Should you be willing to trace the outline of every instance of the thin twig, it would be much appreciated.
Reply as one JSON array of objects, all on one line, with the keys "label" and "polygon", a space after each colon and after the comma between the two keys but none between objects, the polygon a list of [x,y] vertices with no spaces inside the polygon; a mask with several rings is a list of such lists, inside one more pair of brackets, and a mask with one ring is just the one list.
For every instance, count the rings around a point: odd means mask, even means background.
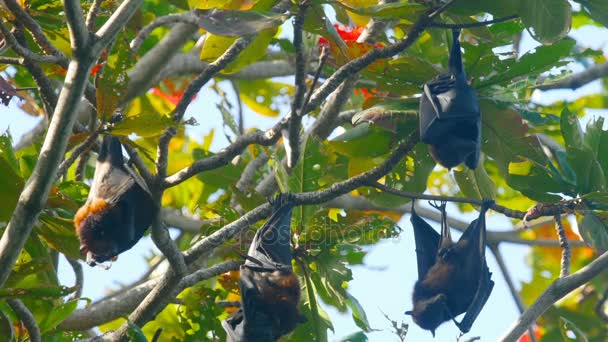
[{"label": "thin twig", "polygon": [[199,18],[194,14],[194,10],[180,14],[171,14],[159,17],[149,24],[145,26],[139,31],[137,35],[130,43],[131,53],[133,54],[137,52],[143,43],[152,32],[157,28],[161,26],[165,26],[176,23],[180,22],[190,24],[198,27],[199,22]]},{"label": "thin twig", "polygon": [[[525,306],[521,297],[515,286],[515,285],[502,255],[499,249],[498,243],[494,243],[488,245],[494,256],[506,282],[512,296],[518,309],[520,315],[524,312]],[[529,335],[532,342],[536,342],[536,338],[532,327],[531,326],[528,330]]]},{"label": "thin twig", "polygon": [[9,28],[5,25],[4,21],[0,21],[0,30],[7,44],[19,55],[29,60],[40,63],[52,63],[59,64],[60,58],[56,56],[49,56],[39,55],[35,53],[18,43],[15,37],[11,32]]},{"label": "thin twig", "polygon": [[95,21],[98,13],[101,6],[102,0],[94,0],[90,7],[85,20],[86,26],[89,31],[92,32],[95,30]]},{"label": "thin twig", "polygon": [[58,58],[58,64],[67,69],[68,61],[67,57],[50,42],[43,32],[41,27],[17,1],[13,0],[5,0],[3,1],[6,6],[15,16],[16,20],[23,24],[32,34],[32,37],[35,43],[46,53]]},{"label": "thin twig", "polygon": [[527,330],[530,325],[534,323],[539,316],[543,314],[546,310],[560,299],[590,280],[608,268],[608,251],[604,253],[587,265],[576,272],[565,277],[556,279],[536,300],[512,325],[505,334],[501,337],[500,341],[506,341],[510,342],[515,341]]},{"label": "thin twig", "polygon": [[25,326],[28,331],[29,337],[31,342],[38,342],[42,341],[40,331],[37,323],[34,316],[27,307],[23,304],[21,300],[15,298],[11,298],[6,300],[7,303]]},{"label": "thin twig", "polygon": [[84,284],[84,278],[82,266],[78,260],[66,257],[66,259],[72,268],[75,278],[75,283],[74,287],[76,290],[70,299],[76,299],[81,298]]},{"label": "thin twig", "polygon": [[493,24],[500,23],[513,20],[519,17],[516,13],[514,15],[503,17],[497,18],[490,20],[483,21],[471,23],[453,24],[434,22],[434,21],[429,24],[429,27],[442,28],[455,29],[472,28],[486,26]]},{"label": "thin twig", "polygon": [[90,149],[95,143],[98,136],[98,132],[92,132],[86,140],[75,148],[72,152],[69,157],[64,160],[59,167],[57,171],[57,178],[67,172],[68,168],[74,163],[79,156]]},{"label": "thin twig", "polygon": [[[482,205],[483,201],[481,200],[471,199],[459,197],[446,196],[430,195],[402,191],[390,188],[380,183],[375,182],[369,185],[388,193],[402,197],[413,199],[419,199],[443,201],[462,203],[466,203],[478,205]],[[512,218],[523,219],[525,214],[525,212],[520,211],[507,208],[498,204],[494,204],[491,209]]]},{"label": "thin twig", "polygon": [[571,250],[564,226],[560,214],[557,214],[554,216],[555,220],[555,226],[562,251],[561,263],[560,272],[560,278],[570,275],[570,270]]},{"label": "thin twig", "polygon": [[[378,179],[391,171],[396,164],[415,146],[419,139],[419,133],[416,129],[407,139],[396,147],[384,162],[375,168],[369,171],[340,182],[332,184],[329,188],[313,192],[307,192],[294,194],[294,205],[320,204],[349,192],[367,183]],[[191,248],[184,252],[186,262],[190,263],[221,244],[239,232],[255,222],[264,218],[270,213],[270,205],[267,203],[261,205],[193,245]]]}]

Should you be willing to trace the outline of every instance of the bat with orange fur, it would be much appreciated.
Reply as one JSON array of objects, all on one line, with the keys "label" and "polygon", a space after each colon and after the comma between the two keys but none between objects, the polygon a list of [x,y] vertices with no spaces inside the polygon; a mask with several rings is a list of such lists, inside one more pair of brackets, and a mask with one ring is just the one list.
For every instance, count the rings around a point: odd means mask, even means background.
[{"label": "bat with orange fur", "polygon": [[119,254],[133,247],[140,239],[151,224],[158,209],[141,177],[125,163],[122,153],[122,146],[119,139],[110,135],[105,135],[98,156],[94,176],[86,202],[77,212],[74,218],[74,222],[80,242],[80,252],[90,266],[110,260],[114,260]]}]

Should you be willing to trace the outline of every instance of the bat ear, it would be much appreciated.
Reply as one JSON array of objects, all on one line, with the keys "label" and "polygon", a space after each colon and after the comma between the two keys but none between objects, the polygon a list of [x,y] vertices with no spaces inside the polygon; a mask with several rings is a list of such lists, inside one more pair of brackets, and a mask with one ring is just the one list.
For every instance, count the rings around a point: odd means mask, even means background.
[{"label": "bat ear", "polygon": [[413,311],[409,310],[410,311],[406,311],[405,314],[408,315],[412,316],[413,315]]}]

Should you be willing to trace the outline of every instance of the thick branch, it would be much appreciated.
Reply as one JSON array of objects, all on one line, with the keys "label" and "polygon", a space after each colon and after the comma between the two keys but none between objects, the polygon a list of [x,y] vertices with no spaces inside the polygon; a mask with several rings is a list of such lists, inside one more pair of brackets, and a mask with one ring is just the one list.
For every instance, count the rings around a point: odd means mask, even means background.
[{"label": "thick branch", "polygon": [[80,1],[72,0],[64,0],[64,10],[70,34],[70,38],[72,50],[76,53],[91,53],[88,51],[89,45],[89,32],[86,26],[84,18],[82,14],[83,12]]},{"label": "thick branch", "polygon": [[608,268],[608,252],[605,252],[592,262],[573,274],[565,277],[556,279],[516,321],[510,329],[501,337],[501,341],[517,341],[519,337],[523,334],[530,325],[551,306],[556,302],[577,288],[589,281],[597,275]]}]

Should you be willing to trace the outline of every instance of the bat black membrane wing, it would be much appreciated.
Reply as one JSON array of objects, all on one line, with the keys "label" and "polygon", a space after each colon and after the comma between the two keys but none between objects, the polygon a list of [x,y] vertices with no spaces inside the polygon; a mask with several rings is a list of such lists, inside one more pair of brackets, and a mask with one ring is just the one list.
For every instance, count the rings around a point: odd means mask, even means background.
[{"label": "bat black membrane wing", "polygon": [[418,279],[421,280],[425,277],[428,271],[433,265],[435,262],[440,242],[440,235],[425,221],[415,212],[414,205],[414,201],[412,201],[412,207],[410,220],[413,226],[416,249],[418,275]]},{"label": "bat black membrane wing", "polygon": [[419,119],[421,140],[425,143],[432,145],[434,150],[433,157],[441,164],[449,168],[465,162],[468,167],[473,169],[477,167],[480,155],[481,129],[481,116],[478,97],[468,83],[462,62],[461,49],[459,42],[460,30],[453,30],[453,42],[449,60],[449,72],[438,76],[424,85],[423,93],[420,100]]},{"label": "bat black membrane wing", "polygon": [[256,233],[247,255],[252,258],[246,260],[245,265],[251,267],[269,271],[280,269],[291,269],[292,252],[291,251],[291,221],[294,198],[292,194],[284,193],[277,196],[271,201],[272,211],[271,217],[268,220]]},{"label": "bat black membrane wing", "polygon": [[485,305],[494,287],[494,283],[491,279],[491,273],[487,265],[485,256],[486,236],[486,230],[485,213],[495,202],[491,200],[484,200],[481,207],[479,217],[471,223],[461,238],[474,238],[477,233],[479,237],[477,241],[470,241],[474,243],[478,243],[480,263],[481,270],[477,290],[473,299],[466,311],[466,313],[460,323],[455,322],[463,334],[470,331],[472,325]]}]

